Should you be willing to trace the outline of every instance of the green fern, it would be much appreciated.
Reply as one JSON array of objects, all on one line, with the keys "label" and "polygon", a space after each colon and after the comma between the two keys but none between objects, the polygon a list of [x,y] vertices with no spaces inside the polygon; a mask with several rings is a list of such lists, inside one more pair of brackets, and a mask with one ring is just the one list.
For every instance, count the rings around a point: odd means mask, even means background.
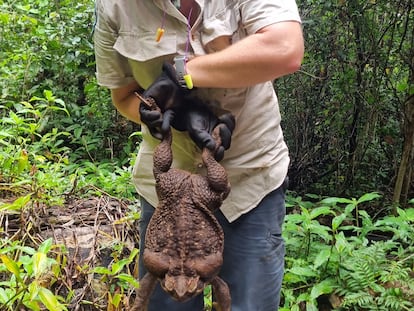
[{"label": "green fern", "polygon": [[407,262],[399,261],[399,262],[390,260],[389,255],[391,251],[396,245],[391,240],[386,242],[378,242],[366,247],[361,248],[353,251],[351,255],[341,263],[340,276],[339,282],[341,286],[337,291],[338,295],[343,297],[343,302],[340,310],[396,311],[413,310],[412,295],[410,269],[406,267]]},{"label": "green fern", "polygon": [[399,288],[387,288],[381,295],[377,300],[379,305],[383,305],[386,309],[387,310],[396,311],[409,310],[413,310],[414,306],[414,304],[410,301],[406,299],[409,297],[407,297],[405,292]]},{"label": "green fern", "polygon": [[362,308],[368,306],[373,306],[374,304],[374,299],[372,295],[371,296],[368,292],[358,291],[360,292],[351,293],[345,296],[342,306],[342,307],[347,308],[351,307],[351,310],[358,310],[353,308],[356,307]]}]

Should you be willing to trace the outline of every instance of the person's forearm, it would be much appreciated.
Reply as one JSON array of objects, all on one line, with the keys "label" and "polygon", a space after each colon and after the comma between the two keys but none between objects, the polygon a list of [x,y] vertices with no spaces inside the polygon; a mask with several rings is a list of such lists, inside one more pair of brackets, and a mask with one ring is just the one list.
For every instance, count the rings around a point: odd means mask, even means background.
[{"label": "person's forearm", "polygon": [[141,123],[139,111],[139,107],[140,101],[134,93],[134,92],[139,90],[140,88],[136,82],[134,82],[124,87],[112,90],[111,93],[112,100],[114,105],[121,115],[134,122],[139,124]]},{"label": "person's forearm", "polygon": [[228,88],[247,87],[255,84],[273,80],[277,78],[297,71],[300,67],[303,55],[303,41],[300,24],[295,22],[286,22],[267,27],[263,30],[240,41],[218,52],[202,56],[196,57],[187,63],[187,69],[193,80],[194,86],[199,87],[209,87]]},{"label": "person's forearm", "polygon": [[137,97],[133,94],[131,94],[120,103],[115,103],[114,101],[114,104],[119,113],[128,119],[136,123],[140,124],[141,122],[139,112],[139,104],[140,102]]}]

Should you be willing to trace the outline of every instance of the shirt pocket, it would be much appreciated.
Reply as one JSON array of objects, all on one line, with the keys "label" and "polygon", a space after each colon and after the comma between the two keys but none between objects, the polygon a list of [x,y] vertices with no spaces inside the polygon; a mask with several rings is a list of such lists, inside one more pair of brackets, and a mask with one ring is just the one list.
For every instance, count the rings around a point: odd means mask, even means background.
[{"label": "shirt pocket", "polygon": [[155,38],[156,36],[155,32],[120,32],[115,42],[114,47],[120,54],[128,58],[138,61],[145,61],[169,54],[175,54],[177,50],[177,44],[176,33],[169,31],[168,34],[165,34],[160,42],[156,42]]},{"label": "shirt pocket", "polygon": [[130,31],[126,32],[120,32],[114,44],[114,49],[120,54],[128,59],[134,77],[140,86],[146,89],[155,79],[159,75],[161,71],[162,64],[164,60],[171,60],[177,52],[177,37],[175,32],[170,31],[164,35],[160,42],[156,42],[155,32],[145,31]]}]

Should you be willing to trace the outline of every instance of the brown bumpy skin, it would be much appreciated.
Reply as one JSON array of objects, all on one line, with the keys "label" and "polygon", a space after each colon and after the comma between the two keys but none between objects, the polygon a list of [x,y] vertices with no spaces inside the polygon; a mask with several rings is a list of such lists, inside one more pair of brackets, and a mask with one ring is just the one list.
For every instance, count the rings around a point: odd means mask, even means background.
[{"label": "brown bumpy skin", "polygon": [[[143,256],[144,264],[148,272],[140,282],[140,287],[137,292],[137,297],[131,311],[145,311],[151,294],[158,280],[163,289],[178,301],[184,301],[201,293],[207,284],[212,284],[219,311],[230,311],[231,299],[227,284],[217,276],[223,262],[222,258],[224,238],[223,230],[213,214],[215,210],[219,208],[230,191],[230,187],[225,169],[214,159],[213,152],[205,148],[202,152],[202,158],[207,170],[207,176],[189,173],[183,170],[171,168],[173,155],[171,150],[172,134],[168,130],[154,152],[154,166],[153,171],[156,182],[156,187],[159,203],[148,225]],[[220,137],[217,129],[212,135],[220,146]]]}]

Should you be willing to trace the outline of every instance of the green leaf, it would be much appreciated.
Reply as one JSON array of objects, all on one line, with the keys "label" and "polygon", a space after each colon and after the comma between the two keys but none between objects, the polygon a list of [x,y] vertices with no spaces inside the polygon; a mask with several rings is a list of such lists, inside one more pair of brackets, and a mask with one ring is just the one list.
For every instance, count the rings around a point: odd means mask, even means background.
[{"label": "green leaf", "polygon": [[7,24],[8,23],[10,19],[9,17],[10,15],[6,13],[0,12],[0,22],[5,23],[3,24]]},{"label": "green leaf", "polygon": [[29,300],[33,301],[34,300],[35,300],[39,293],[40,289],[40,287],[37,281],[33,281],[29,286],[28,288],[29,294]]},{"label": "green leaf", "polygon": [[66,106],[65,102],[61,99],[57,98],[54,102],[60,105],[64,108],[66,107]]},{"label": "green leaf", "polygon": [[55,311],[68,310],[61,304],[60,304],[56,297],[50,290],[43,287],[40,287],[39,292],[39,297],[41,301],[49,311]]},{"label": "green leaf", "polygon": [[357,206],[357,202],[354,198],[351,203],[348,204],[345,208],[345,209],[344,213],[348,215],[349,215],[354,211]]},{"label": "green leaf", "polygon": [[13,202],[11,203],[0,203],[0,211],[6,210],[13,211],[19,210],[23,208],[30,200],[31,199],[31,195],[29,193],[28,195],[20,197]]},{"label": "green leaf", "polygon": [[7,270],[14,274],[19,281],[21,281],[20,269],[17,263],[6,255],[0,255],[0,257]]},{"label": "green leaf", "polygon": [[318,311],[318,309],[315,303],[315,301],[307,301],[306,304],[306,311]]},{"label": "green leaf", "polygon": [[397,211],[397,212],[401,218],[405,220],[405,221],[414,222],[414,208],[402,209],[398,208]]},{"label": "green leaf", "polygon": [[80,139],[83,129],[82,127],[78,127],[74,129],[74,135],[76,139]]},{"label": "green leaf", "polygon": [[295,284],[303,281],[303,279],[299,276],[293,273],[291,273],[287,271],[284,275],[283,280],[284,283],[287,284]]},{"label": "green leaf", "polygon": [[340,234],[335,235],[335,241],[336,239],[335,247],[339,253],[341,253],[347,249],[349,248],[349,244],[346,240],[345,236],[344,236],[343,232],[338,233]]},{"label": "green leaf", "polygon": [[290,272],[297,275],[309,277],[316,277],[317,275],[318,274],[309,267],[302,267],[296,266],[291,268],[290,267],[289,272]]},{"label": "green leaf", "polygon": [[320,199],[320,196],[316,194],[305,194],[305,196],[314,200]]},{"label": "green leaf", "polygon": [[407,90],[409,85],[407,81],[401,81],[399,82],[398,82],[396,87],[397,91],[402,92],[406,91]]},{"label": "green leaf", "polygon": [[312,299],[315,299],[322,295],[331,293],[334,289],[334,283],[332,280],[328,279],[319,283],[312,287],[311,293],[310,295]]},{"label": "green leaf", "polygon": [[286,220],[290,221],[288,222],[298,223],[302,222],[306,219],[305,218],[302,214],[290,214],[286,215]]},{"label": "green leaf", "polygon": [[8,296],[7,293],[3,287],[0,287],[0,304],[3,304],[7,302],[11,297]]},{"label": "green leaf", "polygon": [[100,274],[109,275],[111,275],[111,271],[108,268],[104,267],[95,267],[92,271],[92,272]]},{"label": "green leaf", "polygon": [[324,264],[329,260],[331,252],[330,248],[326,248],[322,250],[321,250],[316,257],[313,264],[314,264],[314,268],[315,270],[319,267]]},{"label": "green leaf", "polygon": [[118,293],[116,293],[112,298],[112,303],[117,309],[121,301],[122,297],[122,295]]},{"label": "green leaf", "polygon": [[334,213],[331,208],[332,207],[326,206],[322,206],[317,208],[316,208],[311,211],[310,215],[311,219],[317,218],[318,216],[323,215],[333,214]]},{"label": "green leaf", "polygon": [[53,245],[53,240],[54,239],[50,238],[46,240],[42,242],[42,243],[39,247],[38,251],[42,253],[47,254],[51,249]]},{"label": "green leaf", "polygon": [[309,293],[307,292],[303,292],[305,293],[302,293],[298,296],[296,301],[299,302],[304,302],[309,301],[310,297]]},{"label": "green leaf", "polygon": [[4,138],[6,137],[11,138],[9,137],[14,137],[14,135],[8,132],[2,130],[1,132],[0,130],[0,137]]},{"label": "green leaf", "polygon": [[47,99],[36,96],[32,96],[29,101],[29,102],[36,101],[44,101]]},{"label": "green leaf", "polygon": [[124,267],[126,265],[130,262],[128,258],[126,258],[114,263],[111,268],[111,274],[114,275],[121,271]]},{"label": "green leaf", "polygon": [[37,251],[33,248],[28,246],[19,246],[18,249],[25,253],[30,255],[34,255],[36,252]]},{"label": "green leaf", "polygon": [[320,224],[316,221],[314,221],[309,227],[312,234],[315,234],[322,238],[326,241],[331,241],[332,239],[332,237],[330,233],[331,229],[328,227]]},{"label": "green leaf", "polygon": [[44,90],[43,94],[44,94],[45,97],[48,102],[53,102],[55,99],[53,95],[53,92],[49,90]]},{"label": "green leaf", "polygon": [[372,193],[367,193],[360,197],[357,202],[359,204],[367,201],[371,201],[380,197],[382,196],[376,192],[370,192]]},{"label": "green leaf", "polygon": [[125,273],[122,273],[118,275],[117,276],[118,279],[126,282],[131,285],[131,286],[135,288],[139,288],[139,281],[138,283],[137,279],[130,275]]},{"label": "green leaf", "polygon": [[135,257],[139,254],[139,249],[135,248],[131,251],[131,253],[129,257],[129,262],[132,262]]},{"label": "green leaf", "polygon": [[332,223],[332,230],[335,232],[340,226],[345,219],[346,219],[347,215],[345,214],[341,214],[333,218]]},{"label": "green leaf", "polygon": [[365,230],[369,230],[372,225],[372,220],[369,214],[364,210],[359,210],[359,215],[362,217],[363,221],[363,226]]},{"label": "green leaf", "polygon": [[48,268],[49,267],[47,255],[41,252],[36,252],[33,256],[33,272],[35,277],[37,278],[45,272]]},{"label": "green leaf", "polygon": [[371,289],[375,292],[379,293],[384,292],[384,287],[379,284],[375,283],[372,283],[369,285]]},{"label": "green leaf", "polygon": [[352,203],[353,201],[349,199],[345,198],[333,197],[329,197],[324,199],[319,203],[326,204],[336,205],[338,203]]},{"label": "green leaf", "polygon": [[24,301],[23,303],[29,310],[36,311],[40,311],[42,310],[39,305],[40,304],[36,301]]}]

